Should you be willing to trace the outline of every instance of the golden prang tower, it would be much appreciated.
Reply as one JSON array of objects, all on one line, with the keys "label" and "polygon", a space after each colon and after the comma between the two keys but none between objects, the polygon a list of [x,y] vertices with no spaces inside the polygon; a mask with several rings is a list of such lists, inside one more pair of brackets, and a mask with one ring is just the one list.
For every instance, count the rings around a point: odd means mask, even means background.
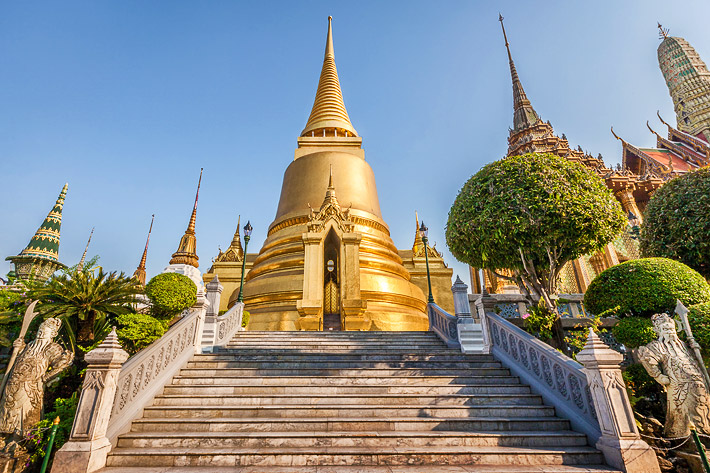
[{"label": "golden prang tower", "polygon": [[329,17],[325,56],[313,108],[307,123],[298,140],[294,160],[285,171],[276,217],[269,227],[266,240],[246,277],[244,296],[246,307],[251,313],[249,330],[319,330],[330,328],[350,330],[427,330],[426,300],[422,290],[410,281],[410,274],[404,266],[381,214],[373,171],[364,158],[361,139],[350,121],[342,96],[334,58],[331,21]]}]

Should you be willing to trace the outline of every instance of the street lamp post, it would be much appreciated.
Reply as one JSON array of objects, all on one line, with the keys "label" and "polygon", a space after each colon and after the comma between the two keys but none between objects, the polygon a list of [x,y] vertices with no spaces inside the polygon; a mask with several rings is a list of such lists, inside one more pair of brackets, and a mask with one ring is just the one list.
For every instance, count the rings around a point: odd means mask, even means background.
[{"label": "street lamp post", "polygon": [[243,261],[241,275],[241,281],[239,294],[236,302],[243,303],[243,288],[245,276],[245,269],[247,252],[247,248],[251,233],[253,229],[249,222],[243,227],[244,233],[244,240]]},{"label": "street lamp post", "polygon": [[429,290],[428,299],[428,303],[433,303],[435,302],[433,297],[432,290],[430,274],[428,259],[427,242],[428,244],[428,229],[422,220],[421,225],[419,229],[419,233],[424,245],[424,250],[426,263],[428,286],[428,292]]}]

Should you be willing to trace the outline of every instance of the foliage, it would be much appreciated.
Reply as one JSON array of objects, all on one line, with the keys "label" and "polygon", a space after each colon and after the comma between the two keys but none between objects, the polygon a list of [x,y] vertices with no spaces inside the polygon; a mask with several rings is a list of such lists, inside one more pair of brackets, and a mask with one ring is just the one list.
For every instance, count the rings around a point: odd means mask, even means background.
[{"label": "foliage", "polygon": [[[626,226],[627,220],[617,200],[599,177],[583,166],[552,154],[527,154],[522,156],[511,156],[485,166],[463,186],[450,210],[446,230],[447,243],[453,255],[459,260],[477,268],[491,269],[499,277],[515,281],[526,295],[538,294],[551,312],[555,307],[550,296],[556,293],[560,272],[564,264],[582,255],[595,252],[614,239]],[[564,345],[561,323],[555,322],[555,338],[558,345]],[[499,270],[508,270],[508,275]]]},{"label": "foliage", "polygon": [[194,305],[196,301],[197,286],[189,277],[175,273],[162,273],[152,278],[146,286],[145,291],[151,302],[151,309],[152,313],[155,317],[168,320]]},{"label": "foliage", "polygon": [[618,321],[616,325],[612,328],[612,333],[618,342],[623,344],[628,348],[636,348],[647,344],[656,339],[657,335],[653,329],[653,324],[649,318],[639,317],[625,317]]},{"label": "foliage", "polygon": [[630,316],[649,317],[654,314],[663,312],[672,313],[678,299],[687,306],[710,301],[710,286],[700,274],[682,263],[664,258],[647,258],[624,262],[607,269],[598,275],[588,287],[584,300],[586,307],[593,313],[597,314],[619,305],[617,316],[621,317]]},{"label": "foliage", "polygon": [[589,334],[589,330],[592,329],[598,334],[607,332],[606,330],[601,328],[602,322],[600,316],[593,316],[584,324],[577,324],[574,326],[574,330],[567,332],[565,339],[566,343],[571,349],[573,358],[576,359],[576,354],[583,349],[587,342]]},{"label": "foliage", "polygon": [[133,311],[131,305],[136,302],[136,296],[142,292],[140,285],[133,279],[115,272],[107,273],[100,269],[96,271],[87,270],[76,272],[72,275],[64,274],[51,278],[46,284],[31,291],[30,298],[39,300],[38,311],[44,318],[57,317],[64,321],[62,326],[65,343],[76,352],[78,348],[89,348],[104,339],[116,317]]},{"label": "foliage", "polygon": [[57,429],[52,452],[56,452],[68,439],[70,434],[78,403],[78,393],[74,392],[69,398],[57,398],[54,402],[54,406],[53,410],[46,412],[44,418],[38,423],[36,428],[27,436],[28,450],[33,450],[29,460],[32,462],[37,462],[44,458],[51,431],[52,424],[55,418],[59,416],[60,420]]},{"label": "foliage", "polygon": [[694,337],[705,353],[706,355],[710,355],[710,303],[705,303],[692,306],[689,309],[688,319]]},{"label": "foliage", "polygon": [[524,329],[529,333],[544,341],[549,341],[553,336],[553,326],[557,317],[555,313],[549,310],[543,305],[539,305],[535,306],[530,306],[527,313],[523,315]]},{"label": "foliage", "polygon": [[117,335],[122,346],[131,356],[146,347],[159,338],[167,331],[167,323],[157,319],[147,314],[135,313],[121,314],[117,319],[118,326]]},{"label": "foliage", "polygon": [[640,248],[643,256],[655,256],[671,258],[682,262],[701,273],[705,278],[710,278],[710,168],[705,168],[671,179],[653,195],[645,210],[640,240]]},{"label": "foliage", "polygon": [[64,268],[60,270],[62,274],[65,274],[71,277],[73,275],[80,271],[89,271],[93,271],[102,267],[97,264],[100,258],[98,255],[92,257],[85,261],[81,270],[79,268],[79,263],[76,264],[70,267]]},{"label": "foliage", "polygon": [[249,322],[250,318],[250,312],[244,310],[242,316],[242,321],[241,326],[242,328],[246,328]]}]

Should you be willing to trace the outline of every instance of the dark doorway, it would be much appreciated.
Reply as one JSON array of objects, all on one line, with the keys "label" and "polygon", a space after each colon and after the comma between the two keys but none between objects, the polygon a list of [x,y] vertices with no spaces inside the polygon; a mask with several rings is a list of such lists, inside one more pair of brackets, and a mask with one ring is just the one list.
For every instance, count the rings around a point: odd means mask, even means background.
[{"label": "dark doorway", "polygon": [[324,294],[323,301],[324,305],[323,316],[323,331],[338,331],[342,330],[340,307],[340,288],[339,271],[340,241],[335,232],[331,229],[326,238],[324,244]]}]

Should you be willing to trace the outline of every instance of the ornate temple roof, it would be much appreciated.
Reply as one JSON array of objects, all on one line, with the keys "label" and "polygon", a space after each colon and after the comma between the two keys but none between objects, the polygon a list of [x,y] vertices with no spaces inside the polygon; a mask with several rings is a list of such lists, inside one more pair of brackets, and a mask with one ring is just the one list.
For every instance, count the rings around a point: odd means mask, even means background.
[{"label": "ornate temple roof", "polygon": [[151,222],[143,253],[139,264],[132,277],[137,280],[142,285],[146,285],[146,267],[147,253],[154,220],[154,213],[151,218]]},{"label": "ornate temple roof", "polygon": [[663,137],[652,128],[647,121],[647,127],[656,137],[656,147],[637,147],[620,138],[612,129],[613,135],[622,142],[622,167],[639,176],[650,175],[660,178],[664,181],[676,176],[710,164],[710,144],[698,138],[687,134],[671,126],[662,119],[659,114],[659,120],[668,127],[668,138]]},{"label": "ornate temple roof", "polygon": [[62,212],[68,187],[68,183],[66,183],[60,193],[54,206],[36,232],[25,249],[17,256],[5,258],[8,260],[12,260],[21,258],[26,259],[39,259],[51,261],[55,263],[59,263],[58,258]]},{"label": "ornate temple roof", "polygon": [[185,264],[193,266],[196,268],[199,267],[199,258],[196,253],[196,238],[195,233],[196,215],[203,169],[201,168],[193,210],[186,230],[180,241],[178,249],[172,256],[169,264]]},{"label": "ornate temple roof", "polygon": [[332,17],[328,17],[328,28],[324,59],[315,99],[311,113],[301,136],[325,136],[326,131],[334,131],[337,136],[338,132],[343,136],[358,136],[350,120],[343,99],[335,62],[332,34]]},{"label": "ornate temple roof", "polygon": [[244,256],[243,248],[241,244],[240,227],[240,215],[238,219],[237,227],[232,240],[228,249],[223,253],[220,249],[218,256],[214,260],[214,262],[241,262]]}]

